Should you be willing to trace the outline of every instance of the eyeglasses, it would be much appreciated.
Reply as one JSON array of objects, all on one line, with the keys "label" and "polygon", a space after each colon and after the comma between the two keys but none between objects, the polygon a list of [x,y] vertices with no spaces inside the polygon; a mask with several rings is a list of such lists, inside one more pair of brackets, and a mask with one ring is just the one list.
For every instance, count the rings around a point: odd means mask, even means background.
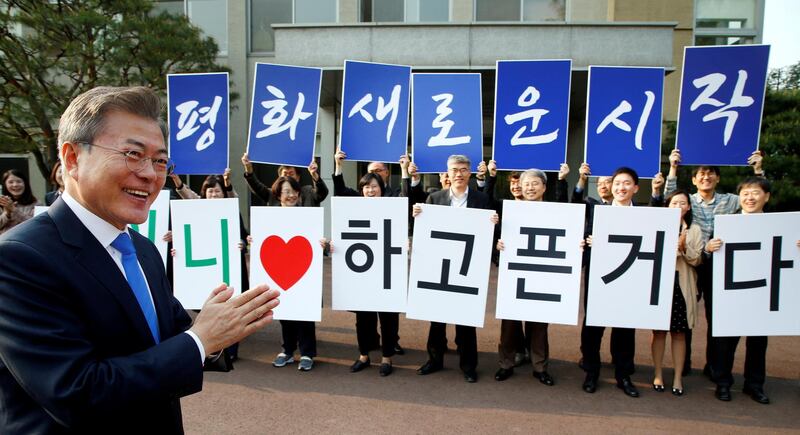
[{"label": "eyeglasses", "polygon": [[469,168],[449,168],[448,171],[449,173],[456,174],[466,175],[470,173],[471,172]]},{"label": "eyeglasses", "polygon": [[293,190],[281,190],[280,193],[282,197],[291,196],[297,196],[297,192]]},{"label": "eyeglasses", "polygon": [[170,159],[166,158],[145,157],[142,152],[135,150],[122,151],[114,148],[99,145],[87,142],[78,142],[78,143],[104,149],[124,156],[127,168],[134,173],[138,173],[144,170],[149,161],[156,173],[160,176],[170,175],[174,171],[175,165]]}]

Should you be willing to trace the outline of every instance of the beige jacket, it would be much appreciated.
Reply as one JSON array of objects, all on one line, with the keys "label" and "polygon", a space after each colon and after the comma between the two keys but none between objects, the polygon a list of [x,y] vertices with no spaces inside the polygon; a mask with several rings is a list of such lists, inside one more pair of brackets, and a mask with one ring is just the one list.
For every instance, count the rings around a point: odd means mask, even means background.
[{"label": "beige jacket", "polygon": [[[699,224],[694,224],[688,228],[684,252],[678,251],[676,262],[676,269],[678,273],[678,282],[687,307],[687,322],[690,329],[694,327],[696,319],[697,305],[697,275],[695,267],[701,263],[702,259],[703,239],[701,230]],[[686,226],[682,225],[682,231]]]}]

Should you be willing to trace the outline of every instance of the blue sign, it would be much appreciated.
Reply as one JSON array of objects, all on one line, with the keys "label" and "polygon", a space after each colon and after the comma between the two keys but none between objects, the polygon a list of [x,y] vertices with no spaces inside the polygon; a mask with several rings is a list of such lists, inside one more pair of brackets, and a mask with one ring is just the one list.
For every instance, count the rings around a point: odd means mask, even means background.
[{"label": "blue sign", "polygon": [[257,63],[256,68],[248,142],[249,159],[254,162],[307,167],[313,159],[322,73],[322,69]]},{"label": "blue sign", "polygon": [[168,74],[167,79],[169,138],[169,154],[176,166],[174,171],[179,174],[201,175],[208,174],[222,174],[228,166],[229,146],[229,106],[228,73],[203,73],[201,74]]},{"label": "blue sign", "polygon": [[558,171],[566,159],[571,70],[571,60],[541,60],[537,61],[497,61],[494,125],[493,156],[498,168],[504,170],[523,170],[534,168],[550,171]]},{"label": "blue sign", "polygon": [[653,177],[660,169],[660,159],[664,77],[665,73],[664,68],[647,67],[615,67],[589,66],[585,144],[585,162],[589,164],[593,176],[610,176],[619,166],[626,166],[635,170],[643,178]]},{"label": "blue sign", "polygon": [[758,147],[770,45],[741,45],[734,46],[685,47],[684,56],[676,144],[681,153],[682,164],[697,165],[723,165],[742,166],[747,165],[747,159]]},{"label": "blue sign", "polygon": [[346,153],[348,160],[367,161],[396,162],[407,151],[408,127],[410,66],[404,66],[351,61],[345,61],[344,70],[342,108],[340,131],[340,149]]},{"label": "blue sign", "polygon": [[482,123],[481,77],[479,73],[463,73],[459,74],[412,74],[413,129],[412,134],[413,159],[420,173],[438,173],[447,171],[447,158],[454,154],[462,154],[470,158],[474,172],[482,159],[483,144]]}]

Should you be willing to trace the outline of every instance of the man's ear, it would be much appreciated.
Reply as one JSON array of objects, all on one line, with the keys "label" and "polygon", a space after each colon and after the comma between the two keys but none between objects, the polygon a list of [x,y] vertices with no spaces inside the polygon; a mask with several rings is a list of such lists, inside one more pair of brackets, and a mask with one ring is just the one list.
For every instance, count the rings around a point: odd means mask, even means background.
[{"label": "man's ear", "polygon": [[61,145],[60,151],[60,155],[64,168],[63,174],[73,179],[77,180],[78,176],[78,157],[81,150],[79,144],[68,142],[66,142]]},{"label": "man's ear", "polygon": [[632,191],[633,189],[634,195],[637,193],[638,193],[639,189],[639,185],[634,185]]}]

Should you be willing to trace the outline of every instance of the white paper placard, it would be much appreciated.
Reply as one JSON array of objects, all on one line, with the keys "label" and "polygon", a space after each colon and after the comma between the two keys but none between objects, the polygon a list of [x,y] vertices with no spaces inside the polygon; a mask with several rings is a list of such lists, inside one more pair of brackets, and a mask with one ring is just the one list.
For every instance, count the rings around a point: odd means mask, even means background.
[{"label": "white paper placard", "polygon": [[483,327],[487,294],[494,225],[491,221],[494,210],[464,208],[436,205],[423,204],[421,214],[416,218],[414,226],[414,240],[409,281],[407,318],[470,326]]},{"label": "white paper placard", "polygon": [[161,190],[159,194],[152,204],[148,213],[148,217],[146,221],[139,225],[131,224],[130,227],[144,236],[154,243],[160,254],[166,270],[166,265],[168,246],[168,242],[164,241],[163,237],[169,229],[169,212],[170,190]]},{"label": "white paper placard", "polygon": [[576,325],[579,311],[582,252],[580,242],[583,238],[585,205],[529,201],[504,200],[501,238],[505,249],[501,252],[498,274],[496,314],[497,319],[504,319]]},{"label": "white paper placard", "polygon": [[240,234],[238,198],[217,199],[173,200],[170,204],[173,228],[173,244],[176,254],[173,260],[174,286],[174,294],[186,309],[200,309],[213,288],[224,282],[235,289],[235,295],[241,293],[241,256],[239,248]]},{"label": "white paper placard", "polygon": [[723,241],[721,249],[713,254],[713,300],[712,332],[714,336],[757,336],[800,335],[800,248],[796,245],[800,238],[800,212],[715,216],[715,236]]},{"label": "white paper placard", "polygon": [[408,248],[408,198],[333,197],[332,202],[331,222],[333,247],[332,258],[332,309],[339,310],[389,312],[405,312],[407,299]]},{"label": "white paper placard", "polygon": [[665,208],[609,206],[596,206],[594,211],[593,234],[589,282],[587,293],[587,325],[662,330],[669,330],[670,322],[680,218],[680,210],[676,208]]},{"label": "white paper placard", "polygon": [[250,265],[250,282],[253,287],[263,283],[280,290],[280,305],[274,309],[274,319],[285,320],[320,321],[322,302],[322,264],[323,250],[318,241],[323,237],[324,209],[319,207],[251,207],[251,233],[252,239]]}]

